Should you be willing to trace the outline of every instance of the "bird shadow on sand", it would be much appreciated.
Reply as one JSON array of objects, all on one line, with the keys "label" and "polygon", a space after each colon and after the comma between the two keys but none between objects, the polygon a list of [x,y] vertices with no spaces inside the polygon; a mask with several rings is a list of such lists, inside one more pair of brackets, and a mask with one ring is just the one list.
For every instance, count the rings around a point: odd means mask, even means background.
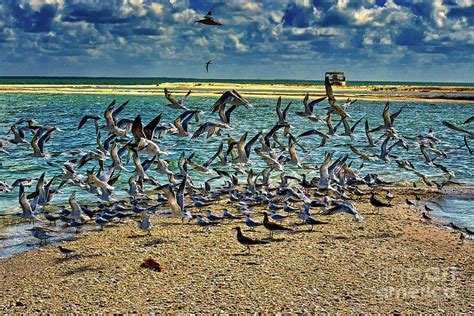
[{"label": "bird shadow on sand", "polygon": [[398,233],[386,232],[382,232],[384,233],[380,233],[372,235],[360,236],[360,238],[371,239],[383,239],[394,238],[398,238],[402,236],[404,234],[402,233]]},{"label": "bird shadow on sand", "polygon": [[289,241],[287,239],[283,238],[272,238],[268,237],[266,238],[261,238],[262,241],[266,241],[271,243],[276,242],[276,243],[281,242]]},{"label": "bird shadow on sand", "polygon": [[257,266],[255,265],[259,265],[261,264],[257,262],[253,262],[249,261],[250,262],[242,262],[242,264],[247,265],[251,266],[249,265]]},{"label": "bird shadow on sand", "polygon": [[194,223],[191,221],[187,222],[189,221],[185,221],[183,222],[171,222],[161,223],[160,226],[164,227],[173,226],[190,225]]},{"label": "bird shadow on sand", "polygon": [[232,253],[231,255],[235,257],[243,257],[256,256],[256,254],[247,252],[240,252],[236,253]]},{"label": "bird shadow on sand", "polygon": [[204,234],[209,235],[207,234],[212,234],[211,228],[204,228],[202,229],[196,229],[192,231],[193,234],[197,233],[198,234]]},{"label": "bird shadow on sand", "polygon": [[83,266],[69,270],[61,274],[63,276],[71,276],[75,274],[87,272],[99,271],[103,270],[102,269],[95,267],[89,266],[91,265],[85,265],[87,266]]},{"label": "bird shadow on sand", "polygon": [[[245,251],[234,253],[228,254],[233,257],[254,258],[259,258],[263,257],[263,255],[256,252],[249,252],[245,250]],[[259,263],[255,262],[241,262],[244,264],[252,265],[256,265]]]},{"label": "bird shadow on sand", "polygon": [[153,239],[145,241],[143,244],[144,247],[149,247],[166,243],[168,243],[168,241],[160,238],[155,238],[157,239]]},{"label": "bird shadow on sand", "polygon": [[68,256],[67,257],[63,256],[54,260],[54,263],[59,264],[59,263],[63,263],[74,260],[80,258],[82,259],[87,258],[94,258],[100,256],[97,254],[85,254],[75,253]]},{"label": "bird shadow on sand", "polygon": [[303,222],[297,222],[292,224],[289,226],[298,227],[303,226],[307,224]]},{"label": "bird shadow on sand", "polygon": [[308,233],[319,233],[322,231],[314,230],[304,229],[300,229],[298,230],[294,230],[290,232],[289,233],[289,234],[293,234]]},{"label": "bird shadow on sand", "polygon": [[252,233],[258,233],[260,232],[254,229],[245,229],[242,231]]},{"label": "bird shadow on sand", "polygon": [[350,237],[339,235],[335,235],[337,236],[331,236],[327,237],[335,240],[349,240],[350,238]]},{"label": "bird shadow on sand", "polygon": [[127,238],[131,239],[144,238],[148,236],[145,234],[130,234],[132,235],[128,235]]},{"label": "bird shadow on sand", "polygon": [[[234,257],[242,257],[243,259],[248,258],[248,259],[257,258],[261,258],[262,256],[262,255],[254,253],[250,253],[244,252],[246,253],[235,253],[231,255]],[[259,263],[254,261],[250,261],[244,262],[238,261],[242,264],[249,265],[259,265]]]}]

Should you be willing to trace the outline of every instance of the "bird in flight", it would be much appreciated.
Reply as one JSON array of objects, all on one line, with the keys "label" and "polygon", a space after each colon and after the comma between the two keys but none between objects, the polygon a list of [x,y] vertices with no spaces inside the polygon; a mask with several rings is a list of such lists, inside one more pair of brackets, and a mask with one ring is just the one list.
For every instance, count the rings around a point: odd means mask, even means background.
[{"label": "bird in flight", "polygon": [[216,21],[212,15],[211,11],[209,11],[204,17],[203,19],[197,20],[195,22],[207,25],[223,25],[223,24]]},{"label": "bird in flight", "polygon": [[206,62],[206,71],[208,74],[209,66],[209,65],[213,63],[212,60],[210,60]]}]

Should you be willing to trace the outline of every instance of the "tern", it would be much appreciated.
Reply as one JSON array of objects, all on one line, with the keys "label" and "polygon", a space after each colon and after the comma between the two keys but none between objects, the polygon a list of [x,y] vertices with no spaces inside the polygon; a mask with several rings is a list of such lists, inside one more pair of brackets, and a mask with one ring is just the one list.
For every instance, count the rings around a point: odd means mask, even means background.
[{"label": "tern", "polygon": [[474,139],[474,132],[469,131],[465,129],[454,124],[444,120],[442,123],[444,125],[450,129],[463,133],[465,133],[470,137],[468,138]]},{"label": "tern", "polygon": [[17,128],[16,125],[12,125],[10,128],[10,132],[12,132],[14,136],[14,138],[13,139],[9,139],[9,142],[16,144],[26,143],[27,142],[25,139],[25,135],[24,131],[28,128],[25,127]]},{"label": "tern", "polygon": [[324,123],[324,120],[323,120],[319,117],[313,113],[314,107],[317,104],[326,99],[326,97],[322,97],[314,100],[308,103],[309,98],[309,94],[307,93],[306,93],[304,98],[303,103],[305,107],[305,111],[304,112],[298,111],[295,113],[298,115],[307,118],[312,121]]},{"label": "tern", "polygon": [[211,221],[219,221],[223,219],[225,217],[216,214],[210,211],[211,210],[207,210],[205,211],[207,219],[209,219]]},{"label": "tern", "polygon": [[292,231],[292,229],[287,227],[285,227],[276,223],[272,222],[269,221],[268,214],[269,213],[265,212],[263,213],[264,217],[263,221],[263,225],[270,233],[270,239],[274,238],[273,237],[273,232],[276,231]]},{"label": "tern", "polygon": [[238,162],[241,163],[247,163],[249,160],[251,152],[251,148],[261,135],[262,134],[261,132],[257,133],[254,137],[247,142],[246,141],[248,133],[249,132],[245,132],[240,139],[237,144],[238,155]]},{"label": "tern", "polygon": [[32,220],[36,219],[36,217],[35,213],[38,202],[39,197],[34,198],[32,202],[30,203],[27,198],[25,193],[23,184],[20,184],[19,193],[19,203],[21,207],[22,211],[22,213],[18,215],[20,217],[31,221]]},{"label": "tern", "polygon": [[58,246],[59,251],[60,253],[65,255],[65,258],[68,258],[69,255],[75,252],[75,250],[70,249],[60,246]]},{"label": "tern", "polygon": [[173,190],[170,184],[166,184],[155,189],[158,190],[162,190],[164,193],[174,216],[178,216],[184,209],[184,192],[187,180],[187,175],[185,174],[176,192]]},{"label": "tern", "polygon": [[249,255],[250,253],[250,246],[262,244],[267,244],[270,242],[256,239],[249,238],[251,237],[244,236],[240,227],[236,227],[232,229],[235,229],[237,232],[237,240],[240,244],[244,245],[247,249],[246,249]]},{"label": "tern", "polygon": [[190,94],[191,94],[191,90],[189,90],[183,98],[179,100],[176,100],[169,91],[168,91],[165,87],[164,92],[166,98],[170,103],[165,106],[167,106],[176,109],[188,110],[188,109],[185,105],[185,104],[189,98]]},{"label": "tern", "polygon": [[303,218],[305,223],[311,226],[310,231],[313,231],[314,226],[317,225],[324,225],[329,223],[321,221],[320,221],[311,216],[310,215],[309,213],[305,212],[304,213],[304,218]]},{"label": "tern", "polygon": [[122,136],[126,134],[126,130],[124,129],[119,128],[117,122],[118,124],[117,118],[118,116],[123,110],[128,103],[128,101],[126,101],[120,106],[116,109],[114,110],[115,105],[116,101],[114,99],[105,110],[103,115],[106,122],[105,126],[102,127],[102,129],[110,133],[118,136]]},{"label": "tern", "polygon": [[210,221],[204,218],[200,215],[196,215],[197,224],[202,227],[208,227],[219,224],[217,223],[219,222],[211,221]]},{"label": "tern", "polygon": [[254,230],[254,228],[262,225],[262,223],[252,219],[249,215],[246,215],[245,224],[253,230]]},{"label": "tern", "polygon": [[246,107],[247,108],[252,108],[253,106],[249,101],[244,98],[235,90],[231,90],[223,93],[219,99],[211,106],[211,109],[213,113],[217,111],[223,103],[224,104],[229,104],[238,106],[242,105]]},{"label": "tern", "polygon": [[214,63],[211,61],[213,60],[210,60],[206,62],[206,71],[208,74],[209,70],[209,65]]},{"label": "tern", "polygon": [[225,123],[220,122],[208,121],[201,125],[194,133],[191,138],[196,138],[203,134],[207,132],[207,138],[211,137],[213,134],[217,134],[219,131],[219,129],[231,129],[233,128],[229,125]]},{"label": "tern", "polygon": [[232,214],[234,213],[232,213],[227,209],[223,209],[223,218],[226,219],[231,219],[231,220],[235,219],[239,219],[242,217]]},{"label": "tern", "polygon": [[53,232],[53,231],[43,228],[39,227],[35,227],[28,230],[34,235],[32,236],[40,240],[40,244],[44,244],[48,241],[46,240],[55,236],[53,235],[49,234]]},{"label": "tern", "polygon": [[333,207],[324,212],[324,215],[333,215],[339,213],[343,213],[347,214],[352,215],[354,216],[354,220],[359,221],[363,221],[364,217],[359,213],[353,204],[347,201],[341,202],[333,201],[332,203]]},{"label": "tern", "polygon": [[199,23],[206,25],[215,26],[219,26],[223,25],[223,24],[217,21],[213,16],[211,11],[209,11],[204,17],[203,19],[197,20],[194,22]]},{"label": "tern", "polygon": [[43,134],[41,134],[41,130],[38,130],[33,137],[31,141],[31,145],[33,149],[33,157],[40,157],[49,158],[47,157],[49,156],[44,153],[44,147],[45,143],[49,141],[51,134],[57,128],[51,128]]},{"label": "tern", "polygon": [[138,225],[140,229],[148,233],[146,234],[149,236],[151,235],[151,231],[153,228],[152,224],[151,223],[151,214],[147,212],[143,212],[142,215],[141,219],[138,221]]},{"label": "tern", "polygon": [[392,205],[388,203],[386,203],[380,200],[376,197],[375,192],[372,192],[371,195],[370,200],[369,200],[371,205],[373,206],[377,209],[384,207],[392,207]]},{"label": "tern", "polygon": [[78,130],[82,128],[87,122],[87,121],[92,120],[94,121],[96,133],[97,135],[99,132],[99,125],[98,121],[100,120],[100,117],[96,115],[85,115],[81,120],[77,128]]},{"label": "tern", "polygon": [[277,221],[281,221],[287,218],[289,216],[287,215],[280,214],[275,211],[271,211],[271,217],[272,219]]},{"label": "tern", "polygon": [[281,95],[278,99],[276,106],[276,112],[278,117],[278,121],[277,124],[282,125],[286,124],[288,123],[287,118],[287,114],[292,102],[289,102],[287,106],[283,109],[283,112],[281,109]]}]

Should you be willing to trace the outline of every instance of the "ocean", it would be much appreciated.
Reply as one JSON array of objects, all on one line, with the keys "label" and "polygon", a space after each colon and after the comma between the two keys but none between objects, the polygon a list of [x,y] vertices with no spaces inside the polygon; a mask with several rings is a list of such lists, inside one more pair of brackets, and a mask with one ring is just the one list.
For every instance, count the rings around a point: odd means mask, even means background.
[{"label": "ocean", "polygon": [[[145,123],[162,113],[162,123],[171,123],[181,112],[164,106],[168,103],[163,94],[151,95],[91,94],[19,93],[4,93],[0,94],[0,137],[7,139],[13,137],[8,133],[11,125],[21,118],[32,118],[41,124],[58,126],[62,131],[54,132],[50,140],[45,146],[45,151],[51,155],[50,161],[60,164],[74,157],[65,152],[76,149],[86,151],[96,149],[95,132],[91,121],[83,129],[77,130],[78,123],[84,114],[95,114],[101,116],[106,106],[114,99],[120,104],[130,100],[120,117],[134,118],[139,113]],[[459,124],[474,114],[474,103],[460,102],[405,102],[391,102],[391,114],[403,107],[402,112],[396,121],[395,126],[401,135],[410,138],[433,131],[437,137],[444,141],[437,147],[448,153],[448,158],[439,158],[436,162],[441,163],[456,174],[454,181],[468,185],[474,185],[474,160],[463,146],[463,135],[446,128],[441,123],[442,119]],[[297,152],[307,165],[320,165],[326,151],[334,151],[336,158],[348,153],[356,168],[363,163],[348,148],[349,143],[373,155],[378,155],[381,147],[367,148],[363,122],[367,119],[372,128],[382,124],[382,112],[386,101],[369,101],[359,100],[348,109],[351,124],[363,117],[362,123],[357,127],[353,140],[343,136],[333,136],[325,147],[316,148],[320,141],[319,137],[307,137],[300,142],[310,153]],[[47,179],[62,173],[59,169],[46,164],[43,158],[33,158],[29,143],[17,145],[7,143],[5,148],[11,155],[0,154],[0,180],[10,184],[20,177],[39,177],[44,170]],[[249,131],[249,138],[261,131],[268,131],[277,121],[275,110],[276,99],[268,98],[246,97],[255,107],[248,109],[239,107],[232,113],[231,120],[234,128],[223,133],[238,139],[244,131]],[[0,84],[64,84],[119,85],[148,85],[164,82],[211,81],[200,79],[178,78],[73,78],[1,77]],[[203,137],[193,140],[168,136],[161,140],[160,146],[171,152],[164,158],[169,160],[172,171],[177,170],[177,159],[184,150],[187,156],[194,152],[196,162],[203,163],[217,150],[221,140],[213,137],[208,141]],[[393,158],[390,164],[379,161],[365,163],[361,173],[378,172],[385,180],[408,183],[419,179],[410,172],[398,168]],[[438,210],[443,218],[474,229],[474,212],[468,203],[463,203],[467,196],[460,196],[460,203],[446,203]],[[443,179],[443,172],[426,164],[420,151],[413,141],[408,140],[410,151],[405,151],[401,146],[394,149],[393,154],[413,163],[418,170],[436,179]],[[297,116],[293,112],[303,109],[302,101],[282,99],[283,103],[293,102],[288,118],[293,128],[293,136],[312,128],[325,130],[325,126]],[[187,107],[204,111],[201,117],[202,122],[211,119],[218,120],[218,115],[210,113],[210,106],[216,101],[216,97],[191,95]],[[8,193],[0,193],[0,213],[18,211],[18,189]],[[221,82],[238,83],[283,83],[324,84],[318,81],[260,80],[215,80]],[[64,187],[61,194],[52,201],[56,205],[65,205],[71,191],[78,188]],[[473,83],[396,83],[388,82],[375,82],[380,85],[404,84],[429,85],[473,85]],[[125,174],[116,185],[118,196],[124,196],[128,178]],[[198,185],[210,176],[191,169],[193,179]],[[253,154],[252,167],[257,173],[264,168],[264,163]],[[84,191],[77,193],[81,200],[95,201],[96,197]],[[315,112],[323,116],[325,103],[315,108]],[[289,174],[299,175],[302,170],[287,168]],[[374,82],[350,82],[351,85],[366,85]],[[199,125],[192,120],[190,130],[194,131]],[[151,171],[161,182],[167,182],[165,178]],[[26,140],[31,141],[31,133],[27,132]],[[456,210],[450,211],[450,204],[456,205]],[[312,170],[310,176],[317,175],[317,170]],[[25,189],[30,193],[34,187]],[[334,117],[333,125],[338,124]],[[134,170],[129,163],[128,169]]]}]

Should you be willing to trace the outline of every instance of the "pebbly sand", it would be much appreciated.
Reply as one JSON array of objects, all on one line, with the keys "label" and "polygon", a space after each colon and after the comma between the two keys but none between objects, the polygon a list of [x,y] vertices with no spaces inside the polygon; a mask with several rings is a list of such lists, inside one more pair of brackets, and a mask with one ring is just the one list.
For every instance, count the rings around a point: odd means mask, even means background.
[{"label": "pebbly sand", "polygon": [[[392,207],[375,214],[366,197],[355,204],[367,220],[357,223],[349,215],[316,216],[330,224],[315,227],[314,232],[307,232],[308,226],[292,225],[301,222],[294,216],[284,224],[294,228],[295,232],[275,233],[275,240],[267,245],[253,246],[251,256],[239,253],[245,248],[236,241],[235,232],[231,228],[244,225],[241,220],[231,221],[209,229],[203,229],[194,223],[182,225],[180,219],[158,216],[153,217],[155,228],[151,237],[145,236],[133,221],[108,227],[104,230],[79,234],[77,240],[63,243],[65,247],[76,250],[76,254],[66,259],[58,251],[56,244],[20,253],[0,261],[0,313],[63,313],[67,312],[94,313],[209,312],[359,312],[402,313],[416,312],[435,313],[468,313],[474,311],[474,249],[472,239],[460,245],[459,234],[436,222],[423,219],[419,211],[406,205],[406,197],[413,198],[408,189],[390,189],[396,197]],[[157,272],[139,267],[143,259],[149,255],[160,263],[165,271]],[[257,238],[268,238],[268,233],[262,226],[254,232],[244,231],[245,235]],[[232,204],[223,203],[212,207],[219,213],[224,205],[232,210]]]},{"label": "pebbly sand", "polygon": [[[285,98],[301,98],[308,92],[312,97],[325,96],[324,85],[294,84],[256,84],[234,83],[204,82],[169,82],[156,85],[59,85],[53,84],[49,85],[33,84],[0,84],[0,93],[55,93],[78,94],[111,94],[134,95],[163,95],[163,88],[171,89],[175,95],[185,94],[190,88],[195,96],[206,96],[219,97],[224,90],[236,89],[246,97],[275,98],[281,96]],[[474,102],[474,86],[433,86],[387,85],[348,86],[342,87],[334,86],[335,97],[368,100],[411,101],[454,102]]]}]

